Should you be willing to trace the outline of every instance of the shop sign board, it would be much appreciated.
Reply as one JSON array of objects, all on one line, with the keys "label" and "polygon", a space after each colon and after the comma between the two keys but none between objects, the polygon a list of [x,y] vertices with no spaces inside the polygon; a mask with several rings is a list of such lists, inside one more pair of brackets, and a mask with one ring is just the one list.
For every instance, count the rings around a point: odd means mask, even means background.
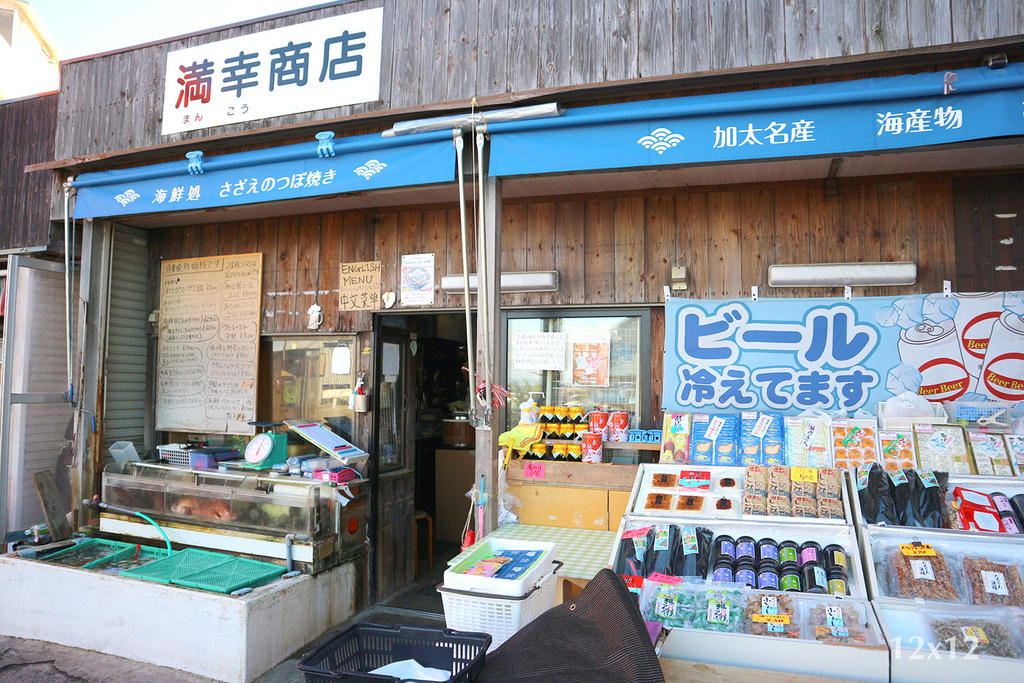
[{"label": "shop sign board", "polygon": [[561,117],[494,123],[487,126],[491,137],[490,174],[496,177],[701,163],[715,163],[875,152],[1024,134],[1024,64],[1010,64],[1005,69],[978,68],[685,97],[571,108]]},{"label": "shop sign board", "polygon": [[401,302],[403,306],[434,305],[434,253],[427,254],[402,254],[401,269]]},{"label": "shop sign board", "polygon": [[169,52],[165,71],[162,134],[166,135],[378,100],[383,39],[383,7],[275,29]]},{"label": "shop sign board", "polygon": [[791,412],[811,408],[852,411],[861,408],[873,410],[876,404],[909,390],[934,401],[1024,401],[1024,292],[876,297],[849,300],[821,299],[693,300],[672,298],[666,305],[666,329],[663,410],[777,410]]},{"label": "shop sign board", "polygon": [[340,264],[339,310],[348,311],[379,310],[381,306],[381,261],[376,261],[366,262],[344,263]]}]

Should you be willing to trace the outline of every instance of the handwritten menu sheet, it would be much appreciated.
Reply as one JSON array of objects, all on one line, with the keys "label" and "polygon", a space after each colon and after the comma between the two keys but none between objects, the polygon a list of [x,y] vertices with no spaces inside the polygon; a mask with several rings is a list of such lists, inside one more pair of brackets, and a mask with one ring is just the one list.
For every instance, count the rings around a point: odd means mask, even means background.
[{"label": "handwritten menu sheet", "polygon": [[255,254],[165,261],[161,268],[156,421],[157,430],[254,434],[254,428],[246,423],[255,420],[262,283],[263,254]]}]

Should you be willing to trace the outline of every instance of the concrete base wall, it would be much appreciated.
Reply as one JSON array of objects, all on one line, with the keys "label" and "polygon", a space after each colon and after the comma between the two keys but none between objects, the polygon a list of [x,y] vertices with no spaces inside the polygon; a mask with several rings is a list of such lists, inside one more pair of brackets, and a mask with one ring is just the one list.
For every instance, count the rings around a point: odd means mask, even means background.
[{"label": "concrete base wall", "polygon": [[314,576],[304,575],[272,583],[238,597],[160,584],[7,555],[0,558],[0,635],[47,641],[169,667],[230,683],[249,683],[334,626],[355,614],[355,563],[348,563]]}]

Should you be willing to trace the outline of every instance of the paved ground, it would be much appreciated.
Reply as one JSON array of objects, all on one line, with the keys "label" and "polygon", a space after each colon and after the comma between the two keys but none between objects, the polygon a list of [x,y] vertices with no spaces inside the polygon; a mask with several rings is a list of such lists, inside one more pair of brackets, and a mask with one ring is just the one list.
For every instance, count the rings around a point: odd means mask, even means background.
[{"label": "paved ground", "polygon": [[[140,663],[114,656],[62,646],[47,642],[0,636],[0,683],[216,683],[211,679],[149,664]],[[304,683],[304,675],[296,668],[303,655],[352,623],[363,622],[382,624],[394,624],[444,626],[443,616],[383,607],[376,607],[358,614],[351,621],[337,626],[317,641],[257,679],[256,683]]]}]

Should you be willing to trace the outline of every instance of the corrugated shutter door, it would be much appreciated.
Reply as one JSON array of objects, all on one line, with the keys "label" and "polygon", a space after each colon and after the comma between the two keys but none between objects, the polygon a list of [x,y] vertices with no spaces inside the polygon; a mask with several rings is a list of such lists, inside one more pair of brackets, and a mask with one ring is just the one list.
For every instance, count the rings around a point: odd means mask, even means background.
[{"label": "corrugated shutter door", "polygon": [[107,344],[105,406],[104,412],[107,446],[116,441],[132,441],[140,456],[144,454],[146,428],[148,343],[146,333],[146,323],[148,315],[148,239],[143,231],[116,225],[112,255]]}]

